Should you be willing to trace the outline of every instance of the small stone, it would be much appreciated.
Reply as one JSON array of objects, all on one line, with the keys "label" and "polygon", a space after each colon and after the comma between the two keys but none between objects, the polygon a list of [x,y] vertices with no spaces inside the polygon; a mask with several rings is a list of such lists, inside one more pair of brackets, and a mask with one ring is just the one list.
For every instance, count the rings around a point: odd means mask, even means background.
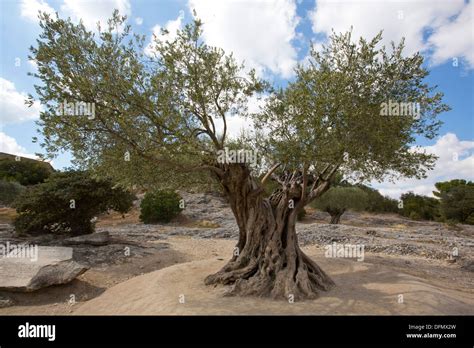
[{"label": "small stone", "polygon": [[4,308],[13,306],[14,305],[14,301],[12,299],[8,298],[2,298],[4,297],[0,298],[0,308]]}]

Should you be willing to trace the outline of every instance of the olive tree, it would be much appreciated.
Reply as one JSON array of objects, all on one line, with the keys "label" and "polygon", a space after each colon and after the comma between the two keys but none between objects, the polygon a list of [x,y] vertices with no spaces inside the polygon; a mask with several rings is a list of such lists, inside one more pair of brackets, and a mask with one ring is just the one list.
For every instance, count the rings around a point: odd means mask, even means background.
[{"label": "olive tree", "polygon": [[[221,270],[205,279],[206,284],[233,284],[229,294],[301,299],[315,297],[320,290],[329,290],[334,284],[330,277],[299,248],[295,228],[297,213],[327,191],[336,172],[353,173],[364,179],[402,176],[421,177],[433,166],[434,156],[410,150],[416,136],[434,137],[439,125],[435,116],[447,108],[441,101],[442,96],[422,81],[428,72],[422,66],[423,58],[418,54],[407,58],[402,55],[403,44],[390,51],[376,47],[381,38],[353,43],[349,34],[333,35],[324,51],[311,50],[310,64],[297,68],[295,81],[284,90],[274,91],[252,71],[248,72],[221,49],[209,46],[201,39],[202,25],[198,19],[187,25],[172,38],[166,35],[154,37],[152,53],[144,54],[145,38],[132,33],[124,18],[115,13],[107,27],[94,34],[68,20],[42,15],[40,24],[43,31],[31,52],[38,65],[36,93],[45,107],[40,123],[47,153],[53,154],[60,149],[70,150],[79,164],[92,168],[107,162],[109,173],[118,172],[124,164],[152,163],[163,175],[163,180],[179,181],[199,171],[207,171],[218,182],[229,202],[239,229],[239,237],[232,258]],[[390,100],[421,103],[422,111],[419,118],[380,116],[381,104]],[[64,100],[95,104],[95,115],[70,117],[58,114],[58,104]],[[255,131],[237,139],[229,138],[228,120],[235,115],[248,116]],[[266,106],[258,114],[249,114],[247,107],[250,98],[264,92],[267,97]],[[265,183],[272,179],[279,187],[269,195],[265,193]],[[249,161],[256,153],[258,159]]]},{"label": "olive tree", "polygon": [[330,214],[331,217],[330,224],[339,224],[342,216],[348,209],[357,210],[364,210],[368,205],[368,194],[358,187],[331,187],[322,197],[314,202],[313,207],[320,209]]}]

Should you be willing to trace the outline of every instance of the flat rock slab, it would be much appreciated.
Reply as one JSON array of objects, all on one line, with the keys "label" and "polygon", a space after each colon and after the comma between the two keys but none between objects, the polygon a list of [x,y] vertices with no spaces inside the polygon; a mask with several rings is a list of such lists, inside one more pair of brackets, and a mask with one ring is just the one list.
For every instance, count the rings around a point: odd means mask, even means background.
[{"label": "flat rock slab", "polygon": [[17,247],[16,250],[9,246],[10,253],[5,254],[0,254],[0,290],[10,291],[29,292],[48,286],[68,283],[87,270],[88,268],[72,260],[73,249],[69,247],[55,247],[39,246]]},{"label": "flat rock slab", "polygon": [[99,232],[80,236],[68,238],[62,242],[66,245],[77,245],[86,244],[96,246],[100,246],[107,245],[110,241],[110,237],[108,232],[106,231],[102,231],[104,232]]}]

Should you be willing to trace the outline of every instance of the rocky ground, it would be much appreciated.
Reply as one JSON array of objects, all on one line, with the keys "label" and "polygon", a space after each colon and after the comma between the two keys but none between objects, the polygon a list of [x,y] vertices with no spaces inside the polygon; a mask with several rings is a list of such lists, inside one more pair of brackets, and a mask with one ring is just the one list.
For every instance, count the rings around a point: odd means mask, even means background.
[{"label": "rocky ground", "polygon": [[[74,260],[89,267],[88,271],[69,284],[54,286],[28,294],[0,292],[0,314],[32,313],[41,314],[60,314],[73,312],[70,302],[70,295],[74,294],[75,301],[82,303],[96,297],[110,287],[134,277],[180,263],[218,257],[223,261],[230,257],[221,254],[221,245],[232,245],[239,234],[231,212],[224,199],[216,195],[181,193],[187,205],[181,216],[170,224],[145,225],[139,222],[136,208],[124,218],[115,214],[100,217],[97,224],[96,241],[46,237],[26,238],[14,237],[12,226],[1,219],[5,212],[0,214],[0,243],[26,243],[50,246],[72,246]],[[382,265],[395,271],[423,278],[431,284],[472,293],[474,286],[474,226],[462,225],[451,227],[441,223],[412,221],[393,214],[373,214],[350,212],[344,214],[340,225],[329,225],[329,215],[309,209],[304,220],[297,225],[299,242],[304,248],[314,250],[315,255],[323,252],[324,246],[334,243],[343,244],[359,244],[364,246],[367,260],[376,265]]]}]

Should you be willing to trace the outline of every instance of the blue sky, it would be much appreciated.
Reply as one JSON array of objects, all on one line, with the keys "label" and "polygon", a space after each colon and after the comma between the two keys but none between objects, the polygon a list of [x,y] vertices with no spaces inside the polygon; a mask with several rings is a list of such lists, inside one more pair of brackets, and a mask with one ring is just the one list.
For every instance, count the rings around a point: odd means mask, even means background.
[{"label": "blue sky", "polygon": [[[380,30],[384,30],[384,44],[406,37],[407,54],[419,51],[425,56],[427,66],[431,72],[428,81],[445,93],[445,101],[453,110],[440,116],[444,124],[437,139],[430,141],[419,139],[417,144],[440,156],[437,166],[427,179],[419,181],[409,179],[391,183],[372,183],[384,193],[396,197],[408,190],[430,195],[435,181],[463,178],[473,180],[474,164],[474,41],[473,4],[463,0],[366,1],[260,0],[101,0],[0,0],[0,79],[1,83],[0,102],[0,151],[31,156],[41,149],[30,141],[36,134],[36,123],[41,105],[27,109],[22,102],[26,93],[33,93],[34,78],[26,75],[35,70],[34,62],[28,61],[28,47],[34,44],[40,30],[36,16],[38,10],[59,13],[61,17],[70,17],[75,21],[82,19],[87,27],[94,31],[94,22],[107,20],[114,7],[126,14],[135,31],[151,38],[153,32],[159,32],[159,28],[166,27],[171,34],[192,18],[192,8],[204,22],[204,40],[210,44],[224,48],[276,85],[283,85],[293,78],[293,68],[307,56],[310,41],[321,46],[333,28],[337,32],[348,30],[352,25],[354,36],[372,37]],[[53,161],[54,168],[63,168],[69,165],[70,154],[63,154]],[[236,118],[231,123],[236,134],[245,123]]]}]

